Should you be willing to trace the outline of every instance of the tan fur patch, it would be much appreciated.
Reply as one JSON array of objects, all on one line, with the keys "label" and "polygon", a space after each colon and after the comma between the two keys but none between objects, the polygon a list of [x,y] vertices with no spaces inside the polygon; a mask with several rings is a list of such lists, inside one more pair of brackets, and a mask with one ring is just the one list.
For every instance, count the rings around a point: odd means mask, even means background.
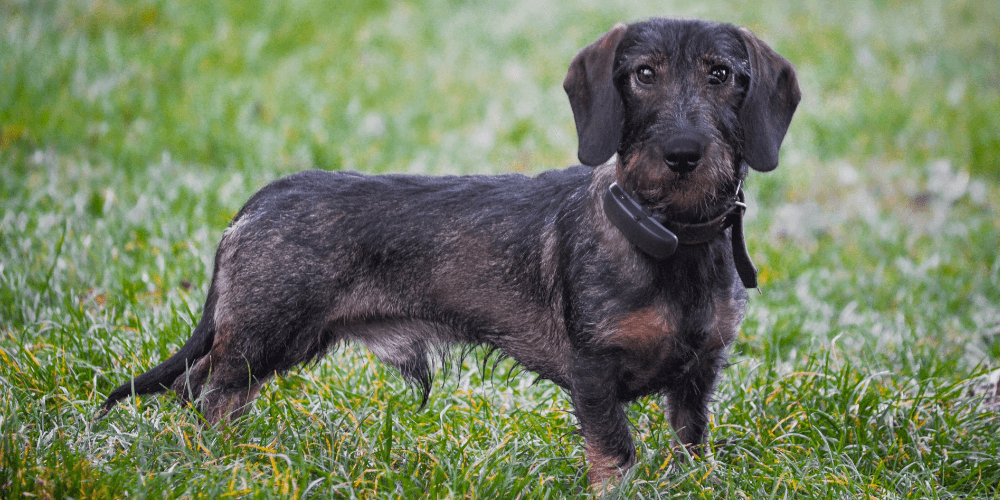
[{"label": "tan fur patch", "polygon": [[614,457],[602,453],[594,446],[589,443],[586,447],[586,457],[590,467],[588,474],[588,479],[594,492],[609,491],[614,488],[614,485],[620,477],[621,472],[615,461]]},{"label": "tan fur patch", "polygon": [[643,350],[657,347],[662,343],[668,328],[668,324],[659,311],[652,308],[637,310],[626,317],[619,323],[617,330],[609,339],[613,345],[631,350]]}]

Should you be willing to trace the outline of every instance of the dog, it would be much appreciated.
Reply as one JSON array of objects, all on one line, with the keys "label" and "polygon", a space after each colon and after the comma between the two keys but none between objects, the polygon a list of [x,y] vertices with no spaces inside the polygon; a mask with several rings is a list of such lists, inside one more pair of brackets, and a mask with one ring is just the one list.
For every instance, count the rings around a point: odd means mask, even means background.
[{"label": "dog", "polygon": [[270,377],[317,358],[342,342],[357,341],[421,388],[426,403],[432,378],[428,357],[450,345],[486,345],[568,391],[584,441],[591,485],[612,484],[636,461],[624,405],[647,395],[664,395],[678,445],[697,448],[705,433],[714,385],[746,312],[747,288],[756,288],[756,274],[743,242],[741,184],[749,169],[769,171],[777,167],[780,146],[801,96],[793,66],[745,28],[694,20],[652,19],[611,29],[574,56],[564,82],[578,132],[580,165],[531,177],[519,175],[433,177],[310,171],[279,179],[254,194],[223,233],[201,319],[182,348],[165,361],[112,391],[101,409],[102,416],[124,397],[170,390],[198,408],[209,426],[242,415]]}]

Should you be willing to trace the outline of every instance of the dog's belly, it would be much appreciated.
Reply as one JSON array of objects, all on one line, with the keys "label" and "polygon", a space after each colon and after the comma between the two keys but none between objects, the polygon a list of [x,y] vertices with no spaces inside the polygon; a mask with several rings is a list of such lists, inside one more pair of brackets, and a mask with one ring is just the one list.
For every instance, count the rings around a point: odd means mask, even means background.
[{"label": "dog's belly", "polygon": [[486,345],[495,347],[541,377],[551,380],[564,387],[568,387],[569,373],[569,343],[561,321],[546,310],[524,306],[517,308],[515,315],[499,314],[493,309],[505,303],[498,294],[490,308],[456,309],[452,305],[430,302],[424,304],[425,313],[395,317],[372,317],[368,319],[333,318],[325,329],[333,338],[360,342],[383,361],[396,367],[416,362],[434,350],[444,349],[453,344]]}]

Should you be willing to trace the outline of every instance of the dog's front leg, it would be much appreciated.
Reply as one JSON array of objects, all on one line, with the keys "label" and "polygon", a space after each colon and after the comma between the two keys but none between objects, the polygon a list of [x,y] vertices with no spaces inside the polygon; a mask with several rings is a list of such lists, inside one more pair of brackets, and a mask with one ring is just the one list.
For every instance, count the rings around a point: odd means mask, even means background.
[{"label": "dog's front leg", "polygon": [[684,367],[685,373],[676,384],[666,388],[668,409],[667,416],[677,436],[677,441],[673,444],[678,447],[686,447],[692,454],[699,455],[709,420],[709,406],[716,379],[723,363],[723,351],[719,350],[703,350]]},{"label": "dog's front leg", "polygon": [[614,362],[601,356],[577,356],[573,367],[572,398],[586,446],[586,456],[589,466],[588,478],[592,487],[598,492],[613,485],[626,470],[634,464],[635,450],[623,404],[618,397],[617,390],[618,382],[614,375],[619,372]]}]

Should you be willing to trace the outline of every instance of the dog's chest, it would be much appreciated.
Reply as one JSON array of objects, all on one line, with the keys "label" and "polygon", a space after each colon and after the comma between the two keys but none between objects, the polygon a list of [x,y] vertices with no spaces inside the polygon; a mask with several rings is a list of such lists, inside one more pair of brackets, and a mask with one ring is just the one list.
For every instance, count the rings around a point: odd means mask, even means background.
[{"label": "dog's chest", "polygon": [[620,364],[620,382],[630,398],[657,392],[692,370],[695,365],[710,360],[720,359],[737,335],[742,314],[742,304],[734,299],[727,298],[714,300],[700,311],[693,311],[674,304],[661,303],[633,311],[624,316],[605,340],[608,346],[621,353]]}]

